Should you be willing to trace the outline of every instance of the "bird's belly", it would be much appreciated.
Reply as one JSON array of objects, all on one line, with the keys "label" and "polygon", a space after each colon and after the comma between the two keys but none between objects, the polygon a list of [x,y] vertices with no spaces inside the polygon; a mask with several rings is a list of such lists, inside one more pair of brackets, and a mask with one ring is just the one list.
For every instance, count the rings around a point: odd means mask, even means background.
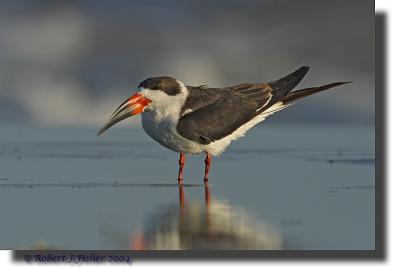
[{"label": "bird's belly", "polygon": [[153,139],[165,147],[169,149],[179,153],[181,152],[194,154],[204,152],[204,146],[196,143],[180,136],[177,132],[176,127],[176,122],[165,118],[158,120],[153,112],[143,112],[142,115],[142,125],[145,132]]}]

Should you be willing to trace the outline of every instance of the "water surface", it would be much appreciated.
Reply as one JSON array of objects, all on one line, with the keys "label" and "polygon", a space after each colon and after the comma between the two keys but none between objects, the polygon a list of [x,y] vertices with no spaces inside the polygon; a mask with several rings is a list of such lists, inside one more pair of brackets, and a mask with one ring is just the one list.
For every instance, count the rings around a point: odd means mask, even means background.
[{"label": "water surface", "polygon": [[[271,125],[265,124],[254,128],[243,138],[234,142],[221,157],[212,159],[209,190],[211,204],[206,205],[205,190],[202,184],[203,167],[203,155],[187,155],[184,173],[185,215],[180,212],[179,189],[176,185],[178,155],[162,147],[148,137],[140,128],[114,128],[101,137],[96,137],[96,128],[41,128],[15,127],[3,128],[0,134],[0,248],[6,249],[43,247],[65,249],[121,249],[136,248],[139,239],[145,242],[144,248],[199,248],[206,246],[213,248],[236,248],[285,249],[305,250],[310,249],[374,249],[375,187],[374,128],[364,126],[347,126]],[[210,222],[199,228],[195,222]],[[226,233],[224,225],[230,225],[230,231]],[[155,237],[164,241],[154,244]]]}]

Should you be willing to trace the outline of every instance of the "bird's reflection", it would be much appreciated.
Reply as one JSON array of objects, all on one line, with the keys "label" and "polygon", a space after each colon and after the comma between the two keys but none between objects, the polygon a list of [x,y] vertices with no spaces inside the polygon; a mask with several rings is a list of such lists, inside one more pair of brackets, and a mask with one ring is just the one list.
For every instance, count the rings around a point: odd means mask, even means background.
[{"label": "bird's reflection", "polygon": [[160,210],[152,215],[147,219],[143,233],[134,235],[132,242],[132,249],[161,250],[207,250],[230,249],[260,249],[265,250],[282,248],[282,238],[278,231],[272,227],[256,219],[249,212],[242,208],[232,206],[226,200],[216,199],[211,199],[210,189],[209,186],[204,186],[204,203],[194,202],[189,202],[185,197],[184,186],[178,186],[179,200],[179,205],[175,205],[165,209]]}]

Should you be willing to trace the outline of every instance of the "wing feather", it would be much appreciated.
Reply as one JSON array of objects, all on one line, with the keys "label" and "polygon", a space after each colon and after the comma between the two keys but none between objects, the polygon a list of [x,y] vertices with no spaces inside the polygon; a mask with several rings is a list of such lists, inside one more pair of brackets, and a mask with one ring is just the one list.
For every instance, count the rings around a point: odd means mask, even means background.
[{"label": "wing feather", "polygon": [[177,131],[184,137],[190,140],[203,144],[207,144],[227,136],[249,121],[257,116],[266,112],[276,103],[286,96],[303,78],[310,68],[305,66],[278,80],[268,83],[244,83],[237,85],[220,89],[204,87],[188,87],[190,94],[185,104],[182,109],[181,117],[177,126]]},{"label": "wing feather", "polygon": [[[272,96],[270,87],[266,84],[241,84],[237,86],[219,89],[207,88],[191,88],[189,96],[183,108],[182,116],[177,126],[177,132],[187,139],[203,144],[207,144],[220,139],[232,133],[242,125],[254,118],[257,112]],[[189,114],[183,112],[188,109],[192,110]]]}]

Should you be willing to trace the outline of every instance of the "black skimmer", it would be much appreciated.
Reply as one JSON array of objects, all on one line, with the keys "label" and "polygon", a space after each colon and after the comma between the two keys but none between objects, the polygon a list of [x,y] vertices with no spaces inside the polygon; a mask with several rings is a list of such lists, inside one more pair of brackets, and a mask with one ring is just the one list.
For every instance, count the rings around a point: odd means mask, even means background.
[{"label": "black skimmer", "polygon": [[247,83],[221,88],[211,88],[206,85],[196,86],[188,86],[174,78],[165,76],[149,78],[140,83],[136,92],[118,107],[109,120],[99,131],[98,136],[118,122],[134,115],[142,113],[142,126],[147,134],[162,145],[180,154],[178,179],[179,185],[182,185],[182,173],[184,165],[184,154],[206,153],[205,161],[204,183],[208,185],[208,174],[212,156],[220,155],[231,142],[243,136],[251,128],[262,121],[268,116],[291,105],[294,101],[325,90],[344,84],[349,82],[339,82],[293,91],[292,90],[303,78],[310,68],[305,66],[278,80],[267,83]]}]

